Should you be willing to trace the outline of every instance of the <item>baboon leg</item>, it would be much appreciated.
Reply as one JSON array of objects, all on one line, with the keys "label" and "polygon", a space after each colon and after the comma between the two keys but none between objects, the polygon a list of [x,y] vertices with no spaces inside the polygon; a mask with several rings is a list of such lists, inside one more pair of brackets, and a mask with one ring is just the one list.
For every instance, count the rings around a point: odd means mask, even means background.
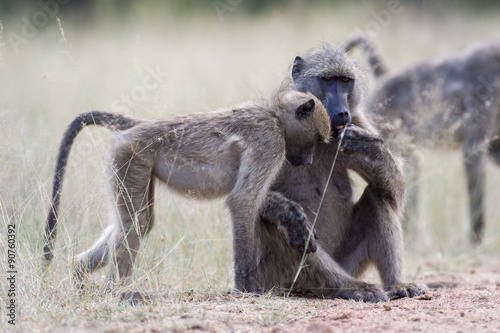
[{"label": "baboon leg", "polygon": [[471,222],[471,228],[470,235],[472,243],[476,245],[481,243],[484,233],[484,185],[485,177],[486,153],[482,151],[476,146],[469,144],[466,141],[463,146],[464,150],[464,158],[465,170],[467,178],[467,183],[469,199],[469,211]]},{"label": "baboon leg", "polygon": [[101,237],[93,244],[91,248],[84,252],[80,253],[77,257],[76,265],[75,270],[75,276],[77,280],[81,280],[85,273],[89,273],[106,265],[109,261],[109,246],[111,241],[113,237],[113,233],[116,228],[114,225],[110,225],[105,231]]},{"label": "baboon leg", "polygon": [[327,297],[349,299],[368,302],[387,300],[387,295],[382,289],[375,285],[362,282],[353,278],[319,245],[315,253],[309,254],[294,284],[293,282],[298,271],[303,253],[299,253],[291,247],[285,234],[278,230],[275,225],[267,220],[261,220],[258,235],[260,245],[258,255],[259,260],[257,268],[257,284],[265,290],[275,287],[281,287],[286,291],[293,286],[293,291],[299,293],[308,292],[320,297]]},{"label": "baboon leg", "polygon": [[353,278],[352,275],[347,272],[320,246],[318,246],[317,252],[309,255],[302,272],[297,281],[297,287],[312,291],[317,295],[323,297],[329,297],[347,299],[352,299],[356,301],[373,302],[388,300],[386,293],[376,285],[367,283]]},{"label": "baboon leg", "polygon": [[[403,245],[402,232],[398,221],[399,217],[395,212],[383,205],[374,205],[373,203],[378,201],[376,193],[368,186],[355,209],[352,225],[340,247],[335,258],[348,274],[358,278],[371,263],[375,264],[385,288],[390,298],[409,297],[423,294],[428,291],[426,286],[421,284],[403,282],[404,278]],[[367,220],[368,213],[371,218]]]},{"label": "baboon leg", "polygon": [[[465,104],[469,120],[465,132],[465,137],[462,145],[469,198],[469,212],[471,224],[470,233],[470,240],[475,245],[480,244],[483,238],[485,225],[484,215],[485,172],[488,149],[489,138],[493,137],[495,124],[492,120],[492,108],[482,108],[474,109],[478,105],[466,100]],[[493,105],[498,104],[493,101]]]},{"label": "baboon leg", "polygon": [[[392,211],[388,209],[383,205],[377,205],[372,203],[377,202],[377,194],[369,187],[367,186],[355,209],[354,216],[350,228],[336,253],[336,259],[345,270],[350,274],[356,277],[360,276],[368,266],[370,262],[373,262],[379,270],[384,286],[387,290],[393,285],[403,281],[403,244],[401,228],[399,227],[398,216]],[[370,215],[370,219],[365,218]]]},{"label": "baboon leg", "polygon": [[116,194],[117,212],[119,220],[117,230],[114,234],[111,247],[113,252],[110,259],[112,263],[108,279],[108,284],[114,284],[117,280],[121,283],[132,274],[133,266],[141,241],[145,234],[151,229],[153,222],[153,189],[152,164],[150,160],[144,156],[140,157],[133,157],[133,154],[123,154],[117,153],[115,160],[115,168],[114,173],[111,179],[111,186]]},{"label": "baboon leg", "polygon": [[[91,248],[77,256],[77,261],[75,269],[75,276],[77,280],[81,280],[86,273],[90,273],[106,265],[110,260],[110,252],[112,254],[116,267],[111,267],[108,284],[112,282],[116,279],[116,269],[118,266],[118,273],[121,279],[130,275],[132,266],[138,247],[140,241],[139,236],[146,234],[150,231],[154,221],[153,208],[154,179],[151,179],[143,202],[141,201],[140,207],[137,211],[142,211],[136,218],[132,226],[128,228],[128,232],[122,231],[122,223],[126,223],[130,224],[130,214],[127,209],[122,209],[118,208],[119,213],[118,216],[119,221],[108,227],[100,238],[93,244]],[[125,189],[117,199],[120,204],[132,207],[131,198],[127,198]],[[127,181],[119,182],[124,186]],[[112,181],[115,185],[116,178]],[[138,234],[137,230],[137,226],[140,231]],[[132,243],[133,247],[127,246]],[[149,175],[145,180],[149,179]],[[146,222],[144,225],[142,221]]]},{"label": "baboon leg", "polygon": [[346,131],[342,144],[344,151],[352,152],[350,159],[350,167],[369,183],[354,209],[350,229],[335,254],[335,258],[348,273],[356,277],[363,273],[370,262],[374,263],[378,270],[384,286],[390,297],[401,297],[419,295],[427,292],[426,286],[410,283],[404,283],[404,249],[402,232],[399,217],[402,212],[405,193],[405,184],[400,164],[392,155],[387,152],[387,147],[382,143],[375,140],[369,132],[355,126],[350,126]]}]

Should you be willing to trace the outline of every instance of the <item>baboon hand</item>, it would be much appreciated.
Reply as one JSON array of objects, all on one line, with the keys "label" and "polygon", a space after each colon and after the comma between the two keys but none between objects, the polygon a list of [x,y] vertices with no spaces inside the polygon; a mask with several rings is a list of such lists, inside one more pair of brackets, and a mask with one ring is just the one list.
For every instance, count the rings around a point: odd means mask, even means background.
[{"label": "baboon hand", "polygon": [[253,293],[257,294],[258,292],[257,284],[255,280],[255,269],[256,269],[254,265],[243,262],[243,260],[235,261],[235,293],[238,295],[243,292],[246,293]]},{"label": "baboon hand", "polygon": [[427,294],[429,290],[427,286],[423,284],[411,283],[400,283],[392,286],[388,288],[386,288],[388,295],[390,299],[395,299],[399,298],[408,297],[413,298],[411,297]]},{"label": "baboon hand", "polygon": [[341,288],[335,293],[334,298],[348,299],[360,302],[371,302],[388,301],[389,299],[388,295],[379,287],[377,285],[371,284],[356,280],[348,282]]},{"label": "baboon hand", "polygon": [[306,253],[312,253],[316,252],[317,248],[316,240],[318,239],[318,236],[302,207],[298,204],[292,201],[289,201],[285,211],[281,217],[280,228],[285,234],[288,239],[290,246],[297,249],[302,254],[307,245]]},{"label": "baboon hand", "polygon": [[371,147],[373,143],[379,143],[383,142],[383,139],[376,135],[360,127],[350,124],[349,124],[341,130],[339,134],[339,139],[343,135],[341,146],[341,151],[347,154],[357,153],[361,153],[365,151]]}]

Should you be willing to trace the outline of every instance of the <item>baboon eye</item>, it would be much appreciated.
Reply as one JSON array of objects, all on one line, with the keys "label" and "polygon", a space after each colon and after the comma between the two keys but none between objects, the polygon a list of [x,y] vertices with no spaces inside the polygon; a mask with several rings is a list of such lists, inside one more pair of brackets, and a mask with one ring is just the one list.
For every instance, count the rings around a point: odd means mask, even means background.
[{"label": "baboon eye", "polygon": [[321,80],[328,81],[326,82],[333,80],[333,76],[325,76],[321,78],[323,79]]},{"label": "baboon eye", "polygon": [[348,77],[342,77],[342,81],[345,82],[349,82],[350,80],[350,78]]}]

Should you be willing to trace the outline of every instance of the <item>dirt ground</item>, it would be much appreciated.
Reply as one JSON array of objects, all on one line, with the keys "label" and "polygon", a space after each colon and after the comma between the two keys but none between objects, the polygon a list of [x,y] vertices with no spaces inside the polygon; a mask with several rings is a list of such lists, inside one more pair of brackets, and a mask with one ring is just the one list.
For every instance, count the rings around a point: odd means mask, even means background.
[{"label": "dirt ground", "polygon": [[[49,328],[37,325],[42,331],[63,332],[239,332],[364,332],[500,332],[500,266],[486,266],[482,265],[460,273],[425,275],[426,282],[446,282],[450,287],[431,291],[429,294],[411,299],[405,298],[377,304],[368,304],[336,299],[332,300],[289,297],[263,296],[258,298],[247,296],[236,298],[229,294],[218,294],[207,292],[189,292],[168,294],[149,305],[142,305],[131,308],[127,307],[116,310],[116,303],[110,307],[108,313],[99,313],[92,319],[77,318],[69,320],[52,321]],[[34,327],[25,321],[19,328]]]}]

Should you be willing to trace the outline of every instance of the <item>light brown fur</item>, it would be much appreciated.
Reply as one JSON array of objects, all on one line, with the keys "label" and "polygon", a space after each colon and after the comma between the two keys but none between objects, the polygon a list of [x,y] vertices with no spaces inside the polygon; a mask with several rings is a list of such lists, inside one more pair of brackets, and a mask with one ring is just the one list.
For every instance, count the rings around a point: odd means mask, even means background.
[{"label": "light brown fur", "polygon": [[253,276],[256,266],[255,223],[259,209],[272,182],[286,158],[296,165],[310,163],[317,143],[327,141],[330,135],[329,119],[322,105],[313,95],[291,91],[279,92],[274,99],[248,103],[212,112],[176,116],[161,120],[140,120],[122,115],[99,112],[83,114],[76,118],[68,128],[61,144],[54,182],[53,197],[47,221],[45,241],[45,257],[51,259],[63,172],[71,145],[78,132],[86,125],[99,124],[118,131],[113,141],[110,156],[110,170],[109,177],[113,199],[117,204],[115,208],[115,220],[100,239],[88,250],[77,256],[76,273],[78,277],[112,262],[108,280],[110,285],[131,276],[134,261],[142,239],[154,225],[154,187],[157,178],[176,192],[202,199],[208,199],[226,196],[226,203],[233,225],[235,265],[235,286],[237,290],[252,292],[257,290]]}]

